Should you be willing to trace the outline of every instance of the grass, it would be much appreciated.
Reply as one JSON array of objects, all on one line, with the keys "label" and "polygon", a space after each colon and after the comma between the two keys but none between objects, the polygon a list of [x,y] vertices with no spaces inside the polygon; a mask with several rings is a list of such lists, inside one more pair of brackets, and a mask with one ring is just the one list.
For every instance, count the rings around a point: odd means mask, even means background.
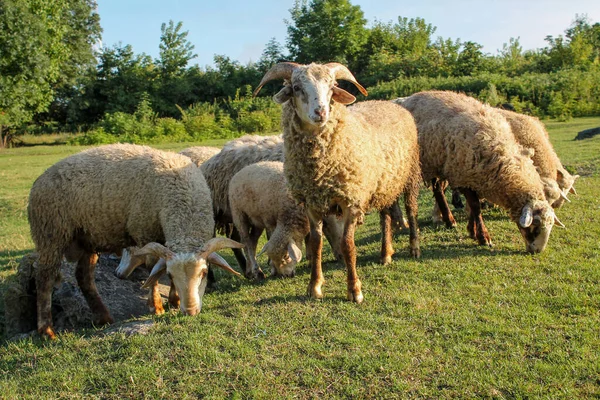
[{"label": "grass", "polygon": [[[379,246],[378,216],[374,212],[357,231],[358,263],[366,302],[358,306],[345,301],[345,271],[325,252],[325,300],[312,302],[304,295],[311,271],[303,261],[295,279],[268,279],[263,285],[222,276],[216,290],[206,295],[201,315],[187,318],[174,311],[157,318],[154,330],[147,336],[102,335],[93,328],[61,334],[56,342],[43,342],[36,338],[0,344],[0,398],[89,398],[321,398],[474,398],[600,398],[600,191],[600,137],[576,142],[571,139],[582,129],[600,125],[600,118],[584,118],[565,123],[548,122],[549,132],[558,154],[569,169],[582,175],[576,185],[579,195],[557,212],[567,230],[554,229],[546,252],[534,256],[526,255],[518,230],[500,209],[484,210],[486,221],[495,244],[494,250],[479,247],[467,236],[465,213],[456,213],[460,228],[454,231],[432,226],[428,216],[433,200],[425,189],[420,196],[421,260],[408,259],[408,235],[399,233],[395,239],[396,254],[393,264],[385,267],[376,263]],[[26,195],[34,179],[53,162],[82,149],[78,147],[54,146],[6,150],[0,153],[0,277],[13,276],[19,257],[32,250],[25,212]]]}]

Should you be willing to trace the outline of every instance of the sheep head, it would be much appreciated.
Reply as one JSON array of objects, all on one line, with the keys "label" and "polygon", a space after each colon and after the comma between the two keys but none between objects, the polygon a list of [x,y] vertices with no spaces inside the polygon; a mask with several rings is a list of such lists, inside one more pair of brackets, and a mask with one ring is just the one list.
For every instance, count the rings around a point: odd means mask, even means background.
[{"label": "sheep head", "polygon": [[331,100],[343,104],[351,104],[357,99],[351,94],[337,86],[337,79],[350,81],[366,96],[367,92],[356,80],[350,71],[344,66],[338,63],[300,65],[300,64],[285,62],[274,65],[264,76],[254,93],[255,96],[268,81],[281,79],[285,80],[285,86],[273,98],[275,102],[282,104],[292,100],[297,116],[308,126],[323,127],[329,119]]},{"label": "sheep head", "polygon": [[535,201],[525,205],[522,210],[522,213],[517,224],[522,235],[526,243],[526,248],[529,253],[538,253],[544,250],[546,246],[552,229],[554,224],[564,228],[564,226],[557,217],[549,203],[546,201]]},{"label": "sheep head", "polygon": [[137,256],[151,254],[160,258],[159,262],[155,265],[149,277],[143,287],[149,287],[155,284],[165,272],[169,275],[180,297],[180,308],[183,313],[189,315],[194,315],[200,312],[202,305],[202,299],[207,284],[208,262],[240,277],[238,272],[234,271],[224,259],[214,252],[224,248],[244,248],[242,244],[226,238],[213,238],[207,242],[202,249],[195,253],[176,253],[158,243],[149,243],[137,252]]},{"label": "sheep head", "polygon": [[273,237],[264,245],[264,246],[259,255],[265,253],[268,255],[271,268],[271,273],[273,276],[284,277],[295,277],[295,268],[302,258],[302,253],[300,248],[296,242],[292,239],[290,239],[287,245],[281,248],[274,243]]}]

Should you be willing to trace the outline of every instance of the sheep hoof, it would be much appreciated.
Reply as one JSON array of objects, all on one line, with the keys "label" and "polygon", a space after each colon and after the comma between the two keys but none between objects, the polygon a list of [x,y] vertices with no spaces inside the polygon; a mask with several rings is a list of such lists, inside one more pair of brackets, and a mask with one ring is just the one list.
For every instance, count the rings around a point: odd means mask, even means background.
[{"label": "sheep hoof", "polygon": [[356,302],[358,304],[362,303],[364,299],[362,292],[362,286],[361,281],[357,279],[356,281],[352,282],[348,282],[348,289],[347,296],[348,300],[352,302]]},{"label": "sheep hoof", "polygon": [[38,327],[38,332],[44,340],[45,339],[55,340],[57,337],[53,329],[50,325],[44,325],[43,327],[39,328]]},{"label": "sheep hoof", "polygon": [[420,258],[421,254],[420,249],[418,248],[412,248],[411,247],[410,252],[411,257],[416,258]]},{"label": "sheep hoof", "polygon": [[348,300],[352,302],[356,302],[358,304],[362,303],[364,299],[363,295],[361,290],[360,289],[357,291],[353,291],[349,290],[348,293]]},{"label": "sheep hoof", "polygon": [[381,259],[381,264],[383,265],[387,265],[391,263],[392,261],[392,256],[390,255],[391,256],[386,256]]},{"label": "sheep hoof", "polygon": [[321,284],[317,284],[310,281],[307,292],[308,297],[315,299],[322,299],[323,297],[322,289],[321,288]]},{"label": "sheep hoof", "polygon": [[112,318],[110,314],[106,313],[96,316],[95,317],[93,321],[93,322],[95,326],[102,326],[115,323],[113,318]]},{"label": "sheep hoof", "polygon": [[246,278],[250,280],[254,280],[261,281],[267,278],[263,271],[260,268],[249,271],[248,270],[245,274]]}]

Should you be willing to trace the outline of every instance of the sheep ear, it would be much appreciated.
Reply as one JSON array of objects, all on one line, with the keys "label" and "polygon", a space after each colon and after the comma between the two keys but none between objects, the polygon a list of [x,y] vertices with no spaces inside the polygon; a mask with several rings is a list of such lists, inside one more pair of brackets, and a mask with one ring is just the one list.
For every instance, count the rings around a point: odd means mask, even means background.
[{"label": "sheep ear", "polygon": [[351,94],[348,92],[336,86],[334,86],[332,90],[333,90],[333,94],[332,96],[333,100],[337,102],[342,104],[347,105],[354,103],[356,101],[356,97]]},{"label": "sheep ear", "polygon": [[292,241],[288,244],[288,252],[291,259],[296,263],[300,262],[302,258],[302,253],[300,248]]},{"label": "sheep ear", "polygon": [[227,261],[218,254],[216,253],[210,253],[207,258],[206,261],[213,265],[217,266],[224,270],[233,274],[241,278],[241,274],[234,270],[232,268],[227,262]]},{"label": "sheep ear", "polygon": [[273,100],[278,104],[282,104],[286,102],[290,99],[291,99],[293,92],[292,88],[290,86],[286,86],[282,89],[279,92],[273,96]]},{"label": "sheep ear", "polygon": [[524,228],[528,228],[533,222],[533,214],[531,206],[528,204],[522,209],[522,214],[519,221],[519,225]]},{"label": "sheep ear", "polygon": [[149,277],[143,285],[142,288],[149,288],[153,286],[160,278],[166,271],[166,263],[165,259],[161,258],[155,265],[152,270]]}]

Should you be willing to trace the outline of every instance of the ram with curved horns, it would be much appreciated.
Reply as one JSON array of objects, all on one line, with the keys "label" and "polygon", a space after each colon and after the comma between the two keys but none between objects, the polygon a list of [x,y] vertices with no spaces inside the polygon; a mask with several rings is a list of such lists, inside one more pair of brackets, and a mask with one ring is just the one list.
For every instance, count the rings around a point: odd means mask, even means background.
[{"label": "ram with curved horns", "polygon": [[337,86],[337,80],[350,81],[363,95],[368,94],[346,67],[338,63],[302,65],[286,62],[274,65],[266,74],[255,91],[255,95],[270,80],[284,80],[284,86],[272,99],[282,105],[282,121],[284,145],[284,171],[292,197],[306,206],[310,223],[309,251],[311,255],[311,278],[308,288],[308,296],[321,299],[323,279],[321,261],[323,217],[335,212],[342,216],[344,227],[341,243],[341,250],[347,271],[347,293],[349,301],[363,302],[362,286],[356,271],[355,227],[363,222],[365,212],[371,209],[379,209],[382,232],[381,262],[390,263],[393,255],[390,208],[397,197],[403,192],[410,229],[410,254],[415,257],[420,256],[417,221],[417,199],[420,177],[416,126],[410,113],[400,106],[390,102],[376,101],[361,102],[351,107],[345,107],[356,100],[355,96]]}]

